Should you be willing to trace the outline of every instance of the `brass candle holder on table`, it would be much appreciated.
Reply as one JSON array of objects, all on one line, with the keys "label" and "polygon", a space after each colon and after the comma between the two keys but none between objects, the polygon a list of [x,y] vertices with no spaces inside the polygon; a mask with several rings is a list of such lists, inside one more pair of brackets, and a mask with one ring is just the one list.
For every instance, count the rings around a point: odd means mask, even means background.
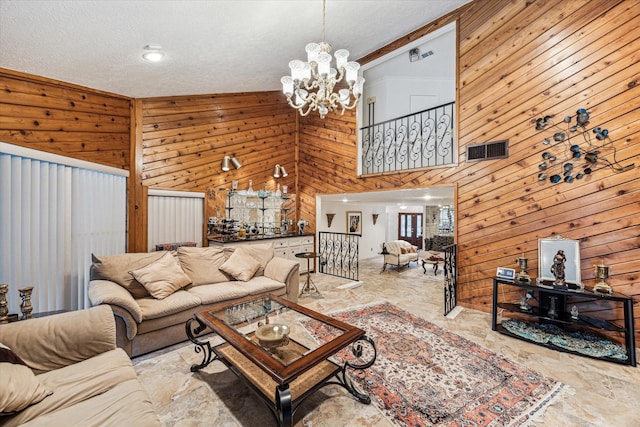
[{"label": "brass candle holder on table", "polygon": [[32,317],[32,311],[33,309],[31,301],[31,295],[34,287],[26,287],[18,289],[22,301],[21,304],[21,311],[23,315],[22,319],[28,319]]},{"label": "brass candle holder on table", "polygon": [[516,280],[522,282],[530,282],[531,280],[530,276],[527,273],[528,264],[528,260],[525,256],[525,255],[524,251],[521,256],[516,259],[516,261],[518,265],[521,270],[517,275]]},{"label": "brass candle holder on table", "polygon": [[594,265],[594,269],[596,277],[599,281],[594,287],[594,292],[612,294],[612,290],[611,286],[607,284],[605,280],[609,277],[609,267],[604,264],[604,258],[599,265]]},{"label": "brass candle holder on table", "polygon": [[6,284],[0,284],[0,323],[8,323],[9,319],[8,312],[8,305],[7,301],[8,285]]}]

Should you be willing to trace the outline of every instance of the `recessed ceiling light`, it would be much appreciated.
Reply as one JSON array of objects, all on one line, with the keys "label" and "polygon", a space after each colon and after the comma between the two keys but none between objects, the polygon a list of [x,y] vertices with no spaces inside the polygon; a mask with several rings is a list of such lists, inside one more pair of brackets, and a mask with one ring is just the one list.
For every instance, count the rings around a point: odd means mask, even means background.
[{"label": "recessed ceiling light", "polygon": [[152,62],[158,62],[163,59],[165,54],[162,50],[162,46],[150,44],[143,47],[144,52],[142,55],[143,59]]}]

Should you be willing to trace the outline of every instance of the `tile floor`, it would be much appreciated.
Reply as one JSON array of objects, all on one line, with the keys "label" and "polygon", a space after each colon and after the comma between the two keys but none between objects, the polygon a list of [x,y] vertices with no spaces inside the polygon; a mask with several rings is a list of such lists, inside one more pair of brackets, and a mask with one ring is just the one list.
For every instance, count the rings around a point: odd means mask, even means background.
[{"label": "tile floor", "polygon": [[[630,426],[640,426],[640,367],[634,368],[572,355],[551,350],[501,335],[491,330],[490,314],[464,308],[453,318],[443,317],[443,281],[442,270],[435,278],[430,267],[424,275],[422,268],[414,264],[398,273],[392,268],[381,274],[381,259],[369,259],[360,262],[360,286],[339,288],[351,281],[321,274],[311,275],[321,292],[321,297],[304,296],[298,302],[321,313],[383,301],[388,301],[483,346],[566,384],[567,395],[549,407],[534,426]],[[151,354],[135,358],[133,362],[143,384],[150,395],[164,425],[169,426],[263,426],[275,425],[274,418],[264,404],[241,382],[219,362],[215,362],[199,373],[193,374],[189,371],[190,364],[202,360],[189,343],[183,343]],[[362,405],[338,386],[329,386],[322,389],[301,405],[294,417],[295,425],[311,427],[366,426],[392,426],[372,405]]]}]

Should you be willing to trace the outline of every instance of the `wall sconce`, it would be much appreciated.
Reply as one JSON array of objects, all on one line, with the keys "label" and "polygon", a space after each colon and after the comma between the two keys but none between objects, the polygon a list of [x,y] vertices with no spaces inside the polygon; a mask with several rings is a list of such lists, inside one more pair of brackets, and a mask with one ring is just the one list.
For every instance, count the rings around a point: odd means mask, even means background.
[{"label": "wall sconce", "polygon": [[243,166],[235,156],[231,157],[232,156],[224,156],[222,163],[222,170],[226,172],[230,170],[230,162],[237,169],[241,168]]},{"label": "wall sconce", "polygon": [[285,177],[289,176],[284,167],[278,164],[276,164],[273,176],[276,178]]},{"label": "wall sconce", "polygon": [[326,213],[328,226],[330,229],[335,214],[331,213]]},{"label": "wall sconce", "polygon": [[379,214],[372,214],[373,224],[374,225],[376,224]]}]

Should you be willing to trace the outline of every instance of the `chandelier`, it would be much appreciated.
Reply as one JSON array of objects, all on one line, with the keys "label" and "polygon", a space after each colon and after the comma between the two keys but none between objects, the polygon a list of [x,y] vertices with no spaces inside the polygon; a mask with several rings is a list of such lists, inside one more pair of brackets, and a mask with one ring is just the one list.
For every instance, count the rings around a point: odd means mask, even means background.
[{"label": "chandelier", "polygon": [[[348,61],[349,52],[345,49],[340,49],[335,52],[336,68],[331,67],[332,58],[330,53],[333,47],[325,41],[325,26],[326,0],[323,0],[323,16],[322,43],[308,43],[305,48],[308,56],[307,62],[296,60],[289,61],[292,76],[285,76],[281,78],[284,93],[289,104],[298,110],[301,116],[306,116],[312,111],[317,111],[322,119],[330,111],[339,111],[343,115],[345,110],[355,108],[362,93],[364,80],[358,73],[360,66],[357,62]],[[347,87],[340,88],[335,94],[334,89],[336,85],[344,80]]]}]

